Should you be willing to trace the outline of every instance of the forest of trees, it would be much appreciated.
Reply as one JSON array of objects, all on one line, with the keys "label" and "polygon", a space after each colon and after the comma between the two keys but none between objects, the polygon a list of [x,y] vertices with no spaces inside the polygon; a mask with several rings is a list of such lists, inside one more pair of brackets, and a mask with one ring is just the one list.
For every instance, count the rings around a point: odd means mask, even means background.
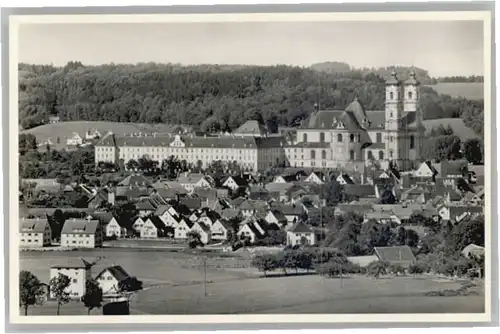
[{"label": "forest of trees", "polygon": [[[134,65],[117,65],[85,66],[78,62],[70,62],[65,67],[19,64],[19,103],[21,124],[25,129],[40,125],[51,115],[58,115],[62,121],[76,120],[184,124],[203,130],[233,130],[247,120],[257,118],[286,126],[297,125],[313,111],[317,101],[323,109],[343,109],[357,96],[368,110],[384,110],[384,78],[390,73],[391,68],[375,69],[352,69],[335,72],[288,66],[225,66],[209,65],[187,66],[168,64],[145,63]],[[440,95],[430,88],[422,87],[421,99],[425,120],[448,117],[461,117],[477,132],[481,134],[483,102]],[[422,83],[431,80],[425,70],[415,69]],[[403,81],[411,68],[397,68],[398,74]]]}]

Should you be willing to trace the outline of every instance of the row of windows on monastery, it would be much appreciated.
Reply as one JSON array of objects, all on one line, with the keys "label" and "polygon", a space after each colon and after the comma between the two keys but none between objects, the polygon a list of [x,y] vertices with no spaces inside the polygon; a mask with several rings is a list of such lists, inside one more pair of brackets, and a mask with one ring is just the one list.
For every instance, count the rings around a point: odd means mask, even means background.
[{"label": "row of windows on monastery", "polygon": [[[362,137],[358,134],[356,135],[354,134],[350,134],[348,137],[349,142],[360,142],[361,138]],[[323,132],[322,131],[319,135],[319,141],[321,142],[325,142],[325,133]],[[342,133],[338,133],[340,134],[337,134],[337,142],[343,142],[344,135]],[[304,133],[302,137],[302,142],[308,142],[308,137],[307,133]]]},{"label": "row of windows on monastery", "polygon": [[[360,135],[358,134],[359,135],[350,134],[348,138],[349,142],[353,143],[356,142],[360,142]],[[382,133],[376,133],[376,143],[382,143]],[[324,141],[325,143],[325,133],[321,132],[319,136],[319,141],[323,143]],[[343,134],[339,133],[338,135],[337,133],[337,142],[343,142],[344,138]],[[302,137],[302,142],[308,142],[308,136],[305,132]],[[412,143],[410,148],[414,148],[414,137],[412,134],[410,137],[410,143]],[[395,137],[389,135],[388,138],[389,142],[393,142],[394,138]]]}]

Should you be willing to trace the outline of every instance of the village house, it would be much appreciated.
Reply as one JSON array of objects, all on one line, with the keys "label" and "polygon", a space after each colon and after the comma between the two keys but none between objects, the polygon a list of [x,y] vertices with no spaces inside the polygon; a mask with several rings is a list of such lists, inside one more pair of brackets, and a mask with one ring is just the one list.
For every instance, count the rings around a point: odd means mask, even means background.
[{"label": "village house", "polygon": [[478,206],[483,205],[483,201],[480,196],[477,193],[469,192],[462,197],[461,201],[462,203],[467,205]]},{"label": "village house", "polygon": [[200,222],[204,224],[208,227],[210,228],[211,226],[221,218],[219,214],[213,211],[209,210],[203,210],[203,211],[197,220],[197,222]]},{"label": "village house", "polygon": [[291,226],[301,219],[300,218],[304,215],[304,211],[302,207],[299,205],[282,205],[275,207],[283,213],[286,218],[288,223],[290,227]]},{"label": "village house", "polygon": [[139,236],[141,232],[143,225],[144,227],[145,222],[142,217],[137,217],[134,221],[132,225],[132,229],[134,230],[136,236]]},{"label": "village house", "polygon": [[175,227],[174,232],[174,238],[177,239],[186,239],[188,238],[188,234],[191,230],[191,229],[194,224],[193,222],[187,221],[183,219],[179,222],[179,223],[177,227]]},{"label": "village house", "polygon": [[118,186],[125,187],[147,187],[151,186],[151,181],[142,175],[138,174],[131,174],[124,179],[118,183]]},{"label": "village house", "polygon": [[109,238],[110,237],[123,238],[127,236],[128,236],[128,230],[125,223],[117,220],[115,217],[112,217],[110,221],[106,224],[104,229],[105,231],[105,236]]},{"label": "village house", "polygon": [[261,239],[265,236],[262,232],[261,234],[261,228],[257,226],[255,221],[251,221],[241,225],[240,228],[237,233],[238,238],[241,240],[247,239],[252,244]]},{"label": "village house", "polygon": [[298,221],[286,232],[287,236],[287,245],[291,246],[298,245],[316,245],[316,236],[313,230],[302,221]]},{"label": "village house", "polygon": [[287,175],[279,175],[274,178],[273,183],[292,183],[298,181],[298,176],[294,174],[291,174]]},{"label": "village house", "polygon": [[56,124],[60,122],[60,117],[58,116],[49,116],[48,118],[48,122],[51,124]]},{"label": "village house", "polygon": [[150,199],[142,199],[144,200],[140,200],[136,205],[136,208],[140,217],[146,217],[152,214],[156,211],[156,207],[152,204]]},{"label": "village house", "polygon": [[201,242],[204,244],[208,244],[211,240],[212,237],[210,227],[201,222],[195,222],[191,228],[191,232],[195,232],[199,233]]},{"label": "village house", "polygon": [[345,173],[341,173],[336,179],[337,182],[342,185],[350,184],[354,184],[354,182],[351,177],[347,174]]},{"label": "village house", "polygon": [[[142,227],[140,231],[140,237],[145,239],[152,238],[162,238],[167,237],[167,227],[159,217],[155,216],[150,216],[146,221]],[[169,228],[172,230],[174,228]]]},{"label": "village house", "polygon": [[326,177],[324,173],[320,172],[313,172],[303,181],[310,183],[320,184],[324,184],[326,181]]},{"label": "village house", "polygon": [[183,187],[191,194],[195,188],[212,188],[215,186],[214,181],[211,177],[200,174],[194,174],[196,173],[191,174],[186,172],[187,173],[182,174],[177,178],[177,182]]},{"label": "village house", "polygon": [[390,247],[374,247],[374,252],[380,261],[387,261],[393,265],[399,265],[406,269],[408,269],[412,264],[416,262],[416,259],[411,250],[410,246],[394,246]]},{"label": "village house", "polygon": [[450,221],[459,222],[476,214],[481,214],[484,212],[484,208],[481,206],[476,206],[466,205],[459,203],[448,203],[444,204],[437,208],[438,213],[442,219],[442,220],[446,221]]},{"label": "village house", "polygon": [[130,276],[120,265],[114,265],[116,266],[111,266],[104,269],[96,276],[96,280],[102,290],[104,296],[114,296],[120,292],[120,283],[130,278]]},{"label": "village house", "polygon": [[176,211],[171,205],[163,205],[159,207],[158,207],[154,214],[154,215],[159,217],[163,222],[165,225],[174,228],[178,226],[180,218],[179,214]]},{"label": "village house", "polygon": [[100,132],[96,129],[88,129],[85,134],[85,138],[86,140],[90,140],[99,139],[101,136]]},{"label": "village house", "polygon": [[111,206],[115,205],[115,194],[113,190],[111,189],[102,188],[101,190],[95,191],[95,190],[92,192],[88,201],[88,207],[94,209],[96,209],[104,207],[107,205],[111,205]]},{"label": "village house", "polygon": [[[64,275],[68,277],[70,281],[69,286],[65,290],[69,295],[70,299],[79,299],[85,294],[86,290],[86,282],[91,279],[91,264],[83,259],[71,259],[64,263],[60,264],[52,265],[50,269],[50,279]],[[55,297],[52,290],[50,293],[50,297],[53,298]]]},{"label": "village house", "polygon": [[219,219],[212,225],[210,229],[211,233],[211,238],[214,240],[223,241],[228,240],[229,234],[231,230],[230,226],[226,221]]},{"label": "village house", "polygon": [[285,215],[280,210],[274,209],[270,209],[264,219],[268,224],[273,224],[279,227],[280,228],[287,225],[288,221]]},{"label": "village house", "polygon": [[84,220],[70,219],[66,220],[61,231],[61,247],[87,248],[102,247],[103,237],[103,231],[101,225],[98,220]]},{"label": "village house", "polygon": [[434,180],[435,177],[438,173],[436,169],[434,167],[431,162],[427,161],[423,162],[422,162],[418,168],[414,173],[415,177],[416,177],[420,179],[429,179]]},{"label": "village house", "polygon": [[22,218],[20,225],[20,247],[27,248],[34,248],[41,247],[50,246],[51,244],[52,233],[50,225],[46,219],[26,219]]},{"label": "village house", "polygon": [[467,160],[463,159],[461,160],[445,160],[435,164],[433,166],[437,172],[436,178],[464,178],[464,177],[468,178],[468,164]]},{"label": "village house", "polygon": [[229,176],[222,184],[223,187],[227,187],[233,191],[235,191],[241,188],[247,187],[248,185],[247,181],[242,177],[240,176]]},{"label": "village house", "polygon": [[75,131],[72,136],[73,137],[68,138],[66,142],[68,146],[75,146],[82,145],[83,141],[82,137],[77,133]]},{"label": "village house", "polygon": [[482,246],[481,246],[474,244],[469,244],[462,250],[462,254],[466,257],[468,258],[484,256],[485,252],[485,248]]}]

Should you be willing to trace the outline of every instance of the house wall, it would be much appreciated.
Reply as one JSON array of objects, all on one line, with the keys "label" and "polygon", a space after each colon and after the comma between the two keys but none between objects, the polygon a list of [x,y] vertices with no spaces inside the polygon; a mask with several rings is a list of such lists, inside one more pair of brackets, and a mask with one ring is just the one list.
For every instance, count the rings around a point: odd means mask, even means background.
[{"label": "house wall", "polygon": [[[70,294],[70,298],[74,299],[78,299],[82,297],[85,293],[86,280],[89,278],[89,272],[83,268],[50,268],[50,280],[54,277],[58,277],[59,273],[68,276],[70,280],[70,284],[65,291]],[[54,298],[52,291],[51,292],[51,298]]]},{"label": "house wall", "polygon": [[107,271],[105,271],[97,280],[98,283],[103,292],[103,296],[104,295],[117,291],[119,282],[118,281],[114,276]]},{"label": "house wall", "polygon": [[48,223],[43,233],[25,232],[21,232],[19,242],[20,240],[20,247],[27,248],[35,248],[47,246],[51,245],[51,231]]},{"label": "house wall", "polygon": [[88,248],[94,248],[102,245],[102,240],[96,240],[95,234],[81,234],[75,233],[77,234],[61,234],[61,246],[64,247]]},{"label": "house wall", "polygon": [[187,225],[183,224],[179,224],[179,226],[175,228],[174,233],[174,238],[177,239],[187,239],[187,235],[190,231],[191,230]]},{"label": "house wall", "polygon": [[158,238],[158,230],[154,225],[153,223],[152,223],[148,220],[141,229],[140,232],[140,237],[143,238]]},{"label": "house wall", "polygon": [[241,227],[237,234],[240,239],[244,237],[249,237],[251,242],[253,243],[256,241],[256,237],[252,230],[247,226],[249,225],[245,225]]},{"label": "house wall", "polygon": [[126,233],[122,227],[117,223],[115,219],[114,219],[108,223],[105,229],[106,229],[105,233],[107,237],[111,237],[115,235],[119,238],[124,237]]},{"label": "house wall", "polygon": [[215,240],[227,240],[228,236],[228,232],[225,227],[223,227],[221,223],[216,222],[211,228],[211,238]]},{"label": "house wall", "polygon": [[287,233],[287,245],[292,245],[290,246],[297,245],[301,245],[301,241],[302,237],[305,237],[307,241],[307,244],[311,245],[315,245],[316,241],[315,234],[313,233],[297,233],[289,231]]},{"label": "house wall", "polygon": [[196,224],[192,227],[191,231],[195,231],[199,233],[200,235],[201,242],[202,242],[205,244],[209,243],[211,241],[211,237],[210,233],[205,232],[198,224]]}]

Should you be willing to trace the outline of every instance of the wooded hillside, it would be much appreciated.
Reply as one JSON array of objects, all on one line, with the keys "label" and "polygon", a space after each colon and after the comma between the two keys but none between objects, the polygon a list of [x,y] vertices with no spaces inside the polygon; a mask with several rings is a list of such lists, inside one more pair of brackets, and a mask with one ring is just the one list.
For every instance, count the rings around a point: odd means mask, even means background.
[{"label": "wooded hillside", "polygon": [[[187,124],[205,130],[233,130],[247,120],[257,118],[287,126],[296,125],[313,111],[313,104],[318,101],[322,108],[344,109],[357,95],[367,110],[384,110],[384,78],[375,71],[350,69],[341,73],[320,71],[314,69],[286,66],[220,66],[212,65],[184,66],[173,64],[155,64],[84,66],[78,62],[71,62],[62,68],[48,66],[19,64],[19,103],[21,125],[26,129],[40,124],[51,115],[59,115],[62,122],[71,120]],[[428,87],[422,87],[422,104],[425,120],[448,117],[463,117],[467,125],[481,134],[483,102],[440,95]],[[401,79],[405,78],[410,69],[397,68]]]}]

